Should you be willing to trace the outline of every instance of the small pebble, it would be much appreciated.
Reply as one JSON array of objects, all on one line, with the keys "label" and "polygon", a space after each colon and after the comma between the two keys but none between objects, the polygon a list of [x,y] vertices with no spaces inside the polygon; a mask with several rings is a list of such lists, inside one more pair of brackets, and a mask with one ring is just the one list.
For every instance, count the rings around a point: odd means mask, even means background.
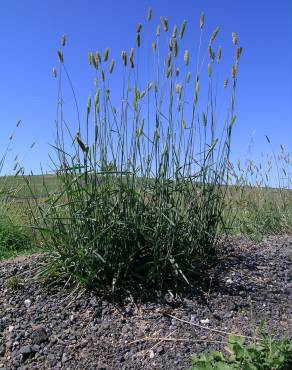
[{"label": "small pebble", "polygon": [[24,303],[27,308],[31,306],[31,300],[30,299],[26,299],[24,302]]}]

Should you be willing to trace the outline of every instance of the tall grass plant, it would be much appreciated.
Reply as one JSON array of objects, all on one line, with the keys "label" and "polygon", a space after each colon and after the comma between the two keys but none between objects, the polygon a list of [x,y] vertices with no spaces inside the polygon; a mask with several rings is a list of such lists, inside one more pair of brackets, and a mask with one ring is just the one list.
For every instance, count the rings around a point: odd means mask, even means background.
[{"label": "tall grass plant", "polygon": [[[67,40],[62,36],[61,47],[57,52],[60,68],[53,70],[53,74],[58,80],[58,109],[53,161],[60,185],[61,191],[58,195],[49,194],[45,207],[31,207],[34,222],[51,251],[49,263],[43,273],[79,282],[91,288],[115,292],[123,290],[140,294],[144,288],[151,292],[178,291],[184,286],[193,284],[193,277],[198,265],[216,252],[219,228],[223,212],[228,179],[228,166],[233,125],[236,119],[234,108],[239,62],[242,50],[239,46],[236,34],[232,34],[235,59],[230,65],[230,78],[221,81],[218,73],[221,63],[222,51],[218,43],[219,27],[211,33],[207,49],[202,46],[202,37],[205,27],[205,14],[201,14],[198,26],[199,34],[197,60],[190,59],[192,54],[184,45],[184,34],[189,30],[185,20],[180,27],[174,26],[172,32],[167,18],[161,16],[152,45],[151,55],[147,54],[150,67],[147,81],[143,62],[143,51],[142,42],[145,26],[139,23],[136,30],[136,45],[128,52],[122,51],[120,61],[111,60],[109,48],[103,52],[89,53],[88,60],[95,76],[95,93],[89,96],[86,111],[85,124],[81,122],[75,90],[65,62],[64,48]],[[72,88],[77,124],[75,128],[66,121],[63,88],[65,81]],[[217,111],[217,96],[218,80],[224,93],[229,95],[225,118],[219,122]],[[123,83],[118,100],[110,85],[116,73],[121,73]],[[148,12],[147,23],[151,23],[152,12]]]}]

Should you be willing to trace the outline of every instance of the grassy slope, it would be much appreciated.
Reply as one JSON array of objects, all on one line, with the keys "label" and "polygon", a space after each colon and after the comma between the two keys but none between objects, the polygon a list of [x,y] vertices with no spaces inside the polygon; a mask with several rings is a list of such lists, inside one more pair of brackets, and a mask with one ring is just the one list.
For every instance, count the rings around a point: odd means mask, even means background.
[{"label": "grassy slope", "polygon": [[[225,214],[226,224],[230,224],[236,214],[236,218],[232,224],[234,229],[229,232],[234,233],[244,232],[253,237],[260,238],[263,233],[268,232],[286,231],[291,231],[292,225],[291,217],[286,218],[287,210],[291,209],[292,201],[292,192],[288,190],[269,188],[250,187],[238,188],[230,186],[227,192],[228,203],[229,207]],[[27,203],[26,198],[32,196],[31,189],[36,197],[45,197],[48,193],[54,193],[58,191],[58,179],[56,175],[35,175],[24,178],[21,176],[16,177],[12,176],[0,177],[0,189],[6,191],[14,188],[15,200],[6,204],[2,203],[0,210],[2,214],[8,215],[14,225],[23,225],[25,219]],[[39,251],[37,247],[31,246],[25,249],[0,251],[0,258],[8,258],[24,254],[30,254]],[[26,181],[30,181],[31,191],[28,187]]]},{"label": "grassy slope", "polygon": [[28,176],[24,177],[20,176],[14,177],[16,176],[6,176],[0,177],[0,189],[3,189],[3,191],[9,191],[14,188],[17,197],[24,197],[33,195],[28,187],[26,182],[29,181],[31,187],[35,195],[46,195],[47,191],[51,193],[52,192],[56,192],[58,188],[58,180],[56,175],[34,175],[32,176]]}]

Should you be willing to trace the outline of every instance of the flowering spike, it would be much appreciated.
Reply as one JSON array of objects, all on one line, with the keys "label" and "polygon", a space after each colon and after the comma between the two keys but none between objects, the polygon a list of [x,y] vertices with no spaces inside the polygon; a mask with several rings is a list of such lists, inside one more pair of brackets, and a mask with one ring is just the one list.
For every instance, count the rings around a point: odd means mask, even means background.
[{"label": "flowering spike", "polygon": [[60,63],[63,63],[64,61],[63,57],[63,53],[59,50],[57,50],[58,60],[59,58]]},{"label": "flowering spike", "polygon": [[106,48],[104,54],[104,61],[106,62],[108,59],[109,54],[109,50],[110,49]]},{"label": "flowering spike", "polygon": [[61,46],[64,47],[66,43],[66,35],[62,35],[61,42]]},{"label": "flowering spike", "polygon": [[237,35],[235,32],[232,32],[232,41],[234,45],[237,45],[238,44],[238,40]]},{"label": "flowering spike", "polygon": [[210,44],[212,44],[216,37],[219,31],[219,27],[217,27],[213,32],[210,39]]},{"label": "flowering spike", "polygon": [[110,75],[113,71],[114,67],[114,62],[115,64],[114,59],[112,59],[111,62],[109,70]]},{"label": "flowering spike", "polygon": [[184,57],[184,62],[186,66],[189,64],[189,51],[187,50],[185,50]]},{"label": "flowering spike", "polygon": [[168,20],[162,16],[161,15],[160,19],[165,32],[169,31],[168,30]]},{"label": "flowering spike", "polygon": [[156,32],[156,36],[159,37],[160,35],[160,25],[157,25]]},{"label": "flowering spike", "polygon": [[205,20],[205,16],[203,12],[202,11],[200,18],[200,29],[203,29]]},{"label": "flowering spike", "polygon": [[152,9],[150,6],[148,9],[147,17],[147,21],[150,21],[152,17]]},{"label": "flowering spike", "polygon": [[186,20],[184,20],[181,26],[179,33],[179,38],[182,39],[185,31],[186,25]]}]

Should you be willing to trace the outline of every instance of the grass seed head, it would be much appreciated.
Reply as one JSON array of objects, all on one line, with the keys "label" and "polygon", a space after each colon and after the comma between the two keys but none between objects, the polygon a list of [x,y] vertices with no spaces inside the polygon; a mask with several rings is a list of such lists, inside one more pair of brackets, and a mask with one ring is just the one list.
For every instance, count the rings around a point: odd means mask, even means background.
[{"label": "grass seed head", "polygon": [[152,45],[153,52],[156,52],[156,42],[154,41],[153,40]]},{"label": "grass seed head", "polygon": [[136,32],[139,33],[140,33],[142,29],[142,25],[140,22],[137,26]]},{"label": "grass seed head", "polygon": [[137,33],[136,36],[136,44],[139,49],[140,47],[141,40],[140,33]]},{"label": "grass seed head", "polygon": [[215,58],[215,54],[212,49],[211,44],[209,44],[208,47],[209,56],[212,62],[214,62]]},{"label": "grass seed head", "polygon": [[218,64],[221,60],[222,54],[222,50],[221,46],[219,46],[217,54],[217,58]]},{"label": "grass seed head", "polygon": [[181,26],[179,33],[179,38],[181,39],[183,38],[186,26],[186,20],[184,20]]},{"label": "grass seed head", "polygon": [[79,132],[77,132],[76,137],[77,142],[83,152],[83,153],[87,153],[89,149],[87,145],[85,144],[84,143],[82,140]]},{"label": "grass seed head", "polygon": [[173,40],[174,39],[170,38],[169,43],[169,51],[172,51],[173,49]]},{"label": "grass seed head", "polygon": [[148,9],[147,17],[147,21],[150,21],[152,17],[152,9],[150,6]]},{"label": "grass seed head", "polygon": [[94,101],[95,107],[97,107],[99,103],[100,90],[97,90],[95,96],[95,100]]},{"label": "grass seed head", "polygon": [[91,63],[94,67],[95,68],[97,69],[98,67],[98,60],[95,56],[94,58],[94,55],[92,55],[92,63]]},{"label": "grass seed head", "polygon": [[232,65],[232,78],[235,79],[237,74],[237,69],[235,65]]},{"label": "grass seed head", "polygon": [[197,78],[195,86],[195,103],[199,102],[198,101],[199,94],[200,88],[199,80]]},{"label": "grass seed head", "polygon": [[159,37],[160,35],[160,25],[157,25],[156,32],[156,36]]},{"label": "grass seed head", "polygon": [[200,84],[198,78],[195,85],[195,93],[198,94],[199,94],[200,88]]},{"label": "grass seed head", "polygon": [[174,37],[173,42],[173,49],[174,57],[177,57],[178,53],[178,44],[176,39]]},{"label": "grass seed head", "polygon": [[228,86],[228,79],[225,79],[224,82],[224,88],[227,88]]},{"label": "grass seed head", "polygon": [[96,52],[96,53],[95,57],[99,64],[100,62],[101,64],[101,56],[99,52]]},{"label": "grass seed head", "polygon": [[176,38],[177,34],[177,27],[178,26],[174,25],[172,36],[172,38]]},{"label": "grass seed head", "polygon": [[191,78],[191,74],[192,73],[188,72],[186,78],[186,82],[189,83]]},{"label": "grass seed head", "polygon": [[165,17],[161,16],[160,18],[164,31],[167,32],[168,30],[168,21]]},{"label": "grass seed head", "polygon": [[92,65],[92,60],[93,54],[94,53],[90,52],[88,54],[88,61],[89,65]]},{"label": "grass seed head", "polygon": [[154,82],[150,82],[147,87],[147,91],[149,92],[152,88],[154,84]]},{"label": "grass seed head", "polygon": [[61,42],[61,46],[64,47],[66,43],[66,35],[62,35]]},{"label": "grass seed head", "polygon": [[122,51],[121,55],[122,61],[125,67],[127,66],[127,56],[126,51]]},{"label": "grass seed head", "polygon": [[106,48],[104,54],[104,61],[106,62],[108,59],[109,54],[109,50],[110,49]]},{"label": "grass seed head", "polygon": [[129,59],[132,70],[134,67],[134,49],[132,48],[131,47]]},{"label": "grass seed head", "polygon": [[115,64],[114,59],[112,59],[110,65],[109,72],[110,74],[113,72],[114,66],[114,62]]},{"label": "grass seed head", "polygon": [[181,94],[182,92],[182,87],[183,89],[182,84],[178,83],[177,85],[176,83],[176,92],[177,94]]},{"label": "grass seed head", "polygon": [[52,72],[53,77],[57,78],[55,77],[57,77],[57,72],[55,67],[54,69],[53,67]]},{"label": "grass seed head", "polygon": [[241,53],[242,55],[242,49],[243,51],[242,47],[238,47],[236,50],[236,62],[238,63],[240,59]]},{"label": "grass seed head", "polygon": [[168,69],[171,65],[172,59],[171,57],[171,53],[169,51],[167,58],[167,63]]},{"label": "grass seed head", "polygon": [[205,20],[205,16],[203,12],[202,12],[200,16],[200,29],[203,29]]},{"label": "grass seed head", "polygon": [[146,94],[147,91],[145,90],[143,90],[140,94],[139,98],[142,99],[143,99],[143,98]]},{"label": "grass seed head", "polygon": [[217,36],[217,35],[219,31],[219,27],[217,27],[213,32],[210,39],[210,44],[212,44]]},{"label": "grass seed head", "polygon": [[187,50],[185,50],[184,57],[184,62],[187,67],[189,63],[189,51]]},{"label": "grass seed head", "polygon": [[58,58],[60,63],[63,63],[64,62],[63,53],[59,50],[57,50],[57,52]]},{"label": "grass seed head", "polygon": [[238,40],[237,35],[235,32],[232,32],[232,41],[234,45],[237,45],[238,44]]}]

